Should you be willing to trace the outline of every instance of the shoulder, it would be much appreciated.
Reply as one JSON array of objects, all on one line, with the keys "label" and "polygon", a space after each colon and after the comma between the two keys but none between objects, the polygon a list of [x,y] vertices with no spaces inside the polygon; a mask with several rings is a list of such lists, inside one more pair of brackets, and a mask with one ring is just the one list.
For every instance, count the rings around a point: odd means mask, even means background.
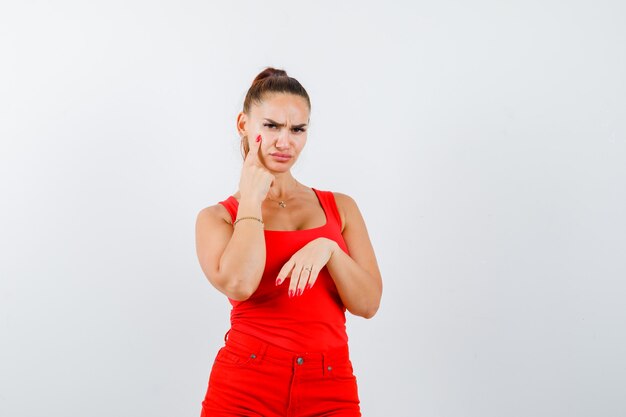
[{"label": "shoulder", "polygon": [[347,194],[340,192],[332,191],[336,204],[338,210],[341,218],[342,226],[342,233],[350,217],[351,218],[356,213],[358,213],[358,207],[356,201],[352,197]]},{"label": "shoulder", "polygon": [[347,194],[341,192],[333,191],[332,192],[332,193],[334,197],[337,204],[338,205],[347,206],[352,205],[356,205],[355,201],[352,197]]},{"label": "shoulder", "polygon": [[197,223],[226,223],[231,224],[230,215],[227,209],[221,203],[216,203],[216,204],[202,208],[197,214]]}]

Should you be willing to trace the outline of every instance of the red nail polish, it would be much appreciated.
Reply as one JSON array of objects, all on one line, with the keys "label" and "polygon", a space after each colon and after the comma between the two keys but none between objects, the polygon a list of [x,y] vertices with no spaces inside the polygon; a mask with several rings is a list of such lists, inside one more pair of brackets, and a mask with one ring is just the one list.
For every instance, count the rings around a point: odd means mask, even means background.
[{"label": "red nail polish", "polygon": [[279,277],[276,281],[276,285],[278,286],[281,282],[280,278]]},{"label": "red nail polish", "polygon": [[293,295],[294,291],[290,289],[289,292],[289,296],[290,298],[294,296]]},{"label": "red nail polish", "polygon": [[302,289],[299,288],[296,293],[296,296],[300,296],[302,293]]},{"label": "red nail polish", "polygon": [[309,283],[307,284],[305,289],[309,289],[313,286]]},{"label": "red nail polish", "polygon": [[259,142],[261,139],[261,135],[259,134],[256,139],[256,142]]}]

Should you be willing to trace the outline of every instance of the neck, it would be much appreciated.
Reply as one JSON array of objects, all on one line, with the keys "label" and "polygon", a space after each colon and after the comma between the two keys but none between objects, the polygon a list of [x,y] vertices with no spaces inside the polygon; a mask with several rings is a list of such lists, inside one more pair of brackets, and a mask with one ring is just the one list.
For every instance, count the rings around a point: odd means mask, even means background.
[{"label": "neck", "polygon": [[272,198],[277,200],[284,199],[291,197],[293,193],[298,186],[298,182],[289,172],[281,174],[275,175],[275,178],[269,190],[268,195]]}]

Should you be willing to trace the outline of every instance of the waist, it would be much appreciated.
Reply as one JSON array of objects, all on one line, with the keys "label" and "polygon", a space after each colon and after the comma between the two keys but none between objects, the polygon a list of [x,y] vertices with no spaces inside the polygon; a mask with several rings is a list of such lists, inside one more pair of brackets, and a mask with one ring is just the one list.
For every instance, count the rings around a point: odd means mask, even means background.
[{"label": "waist", "polygon": [[230,345],[236,347],[243,347],[251,351],[258,352],[262,356],[282,361],[286,360],[290,361],[294,359],[301,358],[309,364],[319,364],[329,360],[345,360],[349,358],[349,350],[347,342],[343,345],[326,350],[317,352],[303,351],[295,351],[286,349],[265,341],[259,338],[231,328],[225,335],[225,342],[227,346]]}]

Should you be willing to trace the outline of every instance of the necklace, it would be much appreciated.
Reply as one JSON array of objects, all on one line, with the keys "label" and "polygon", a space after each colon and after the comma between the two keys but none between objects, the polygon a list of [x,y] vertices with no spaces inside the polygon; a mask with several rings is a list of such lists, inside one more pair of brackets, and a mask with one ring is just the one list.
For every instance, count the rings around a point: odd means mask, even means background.
[{"label": "necklace", "polygon": [[[269,197],[269,194],[266,198],[272,201],[277,202],[280,207],[282,208],[286,208],[287,205],[286,205],[285,201],[290,199],[292,198],[288,198],[285,200],[276,200]],[[295,187],[292,188],[294,189],[298,188],[298,184],[297,182]]]}]

